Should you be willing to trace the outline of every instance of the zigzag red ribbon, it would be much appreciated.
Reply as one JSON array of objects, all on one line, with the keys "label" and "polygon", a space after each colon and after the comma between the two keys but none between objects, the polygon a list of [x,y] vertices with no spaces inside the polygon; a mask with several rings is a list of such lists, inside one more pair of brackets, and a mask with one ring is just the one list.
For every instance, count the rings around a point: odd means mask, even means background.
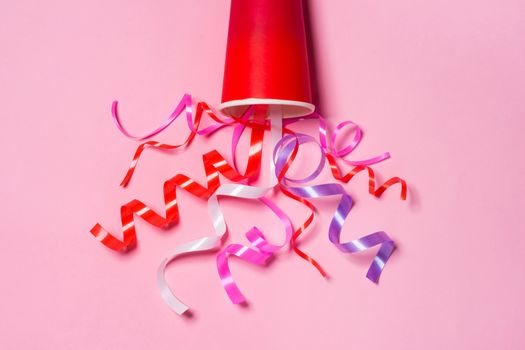
[{"label": "zigzag red ribbon", "polygon": [[[206,200],[220,185],[219,174],[234,182],[254,180],[259,174],[261,162],[264,127],[262,123],[252,123],[249,156],[244,176],[235,170],[218,151],[214,150],[203,155],[203,163],[207,181],[207,186],[202,186],[194,180],[183,174],[178,174],[164,183],[165,218],[140,201],[135,199],[121,206],[121,219],[123,234],[123,241],[117,238],[97,223],[90,231],[99,241],[111,249],[119,251],[128,249],[136,244],[136,233],[134,219],[135,214],[153,226],[164,228],[169,226],[178,220],[179,214],[176,192],[176,188],[180,187],[195,196]],[[125,180],[130,178],[136,164],[135,160],[128,172]],[[261,113],[256,110],[255,116],[256,120],[262,117]],[[147,143],[142,145],[141,150],[136,152],[136,157],[145,148]],[[165,145],[156,143],[154,147],[161,148]]]}]

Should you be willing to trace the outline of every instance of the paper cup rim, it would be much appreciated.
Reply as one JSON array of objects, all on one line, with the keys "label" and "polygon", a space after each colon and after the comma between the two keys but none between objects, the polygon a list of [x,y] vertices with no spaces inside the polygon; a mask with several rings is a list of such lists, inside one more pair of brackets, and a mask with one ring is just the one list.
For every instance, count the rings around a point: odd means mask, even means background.
[{"label": "paper cup rim", "polygon": [[226,115],[240,116],[246,109],[246,107],[254,105],[281,105],[283,113],[283,118],[289,118],[305,116],[314,112],[315,108],[314,104],[299,101],[278,99],[254,98],[249,98],[245,99],[235,100],[224,102],[219,106],[219,110]]}]

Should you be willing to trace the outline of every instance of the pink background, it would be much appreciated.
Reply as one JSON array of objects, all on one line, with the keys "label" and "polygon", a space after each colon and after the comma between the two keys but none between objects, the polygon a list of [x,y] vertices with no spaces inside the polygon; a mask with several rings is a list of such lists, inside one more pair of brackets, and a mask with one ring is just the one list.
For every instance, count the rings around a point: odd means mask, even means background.
[{"label": "pink background", "polygon": [[[217,277],[213,255],[189,257],[170,266],[167,277],[178,295],[194,308],[194,318],[179,318],[164,305],[155,287],[155,271],[160,259],[176,245],[211,232],[211,223],[204,219],[206,203],[181,193],[182,224],[166,233],[138,221],[139,247],[128,255],[114,254],[94,239],[88,231],[97,220],[114,232],[119,228],[119,206],[132,198],[141,198],[156,209],[162,209],[162,181],[181,171],[204,181],[200,155],[216,147],[227,155],[228,129],[208,139],[199,139],[187,150],[173,155],[147,151],[128,190],[117,187],[137,144],[122,137],[110,122],[110,101],[118,98],[126,127],[138,133],[152,128],[165,119],[185,91],[216,106],[220,100],[229,0],[171,1],[18,1],[3,1],[0,12],[1,224],[0,348],[5,349],[175,349],[204,348],[257,349],[344,348],[359,349],[525,349],[524,323],[525,167],[523,162],[525,117],[525,4],[522,0],[368,1],[310,1],[309,8],[321,111],[333,124],[349,118],[364,126],[365,140],[352,157],[363,158],[388,150],[394,158],[375,167],[382,179],[399,174],[410,182],[409,201],[399,202],[397,187],[378,200],[367,194],[367,177],[359,176],[346,187],[358,202],[342,235],[346,240],[383,228],[399,243],[378,287],[364,278],[372,254],[350,257],[339,253],[327,242],[326,231],[336,200],[316,201],[322,207],[316,229],[303,239],[302,248],[320,261],[332,277],[325,282],[310,265],[285,251],[266,269],[232,260],[232,272],[251,303],[244,309],[230,304]],[[276,220],[257,203],[223,200],[232,242],[245,242],[243,232],[255,224],[277,240]],[[176,143],[186,132],[179,122],[158,139]],[[282,201],[297,224],[306,212],[295,203]],[[315,133],[314,123],[299,128]],[[302,171],[310,166],[303,158]]]}]

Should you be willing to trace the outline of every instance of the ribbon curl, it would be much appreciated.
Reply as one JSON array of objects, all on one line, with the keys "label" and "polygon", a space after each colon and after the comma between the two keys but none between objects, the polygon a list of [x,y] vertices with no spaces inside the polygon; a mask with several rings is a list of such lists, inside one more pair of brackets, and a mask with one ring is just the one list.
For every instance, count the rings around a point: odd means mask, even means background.
[{"label": "ribbon curl", "polygon": [[[260,119],[254,122],[248,121],[248,117],[253,113],[254,107],[247,108],[240,118],[228,117],[222,119],[204,102],[197,103],[195,111],[195,118],[192,117],[192,102],[191,95],[185,94],[175,109],[165,122],[154,130],[142,136],[132,136],[122,125],[117,110],[118,102],[114,101],[112,105],[112,118],[119,131],[128,138],[139,140],[143,140],[157,135],[170,125],[184,112],[190,133],[183,143],[175,145],[167,144],[151,140],[138,146],[127,172],[121,183],[123,187],[127,186],[134,172],[140,157],[145,148],[151,147],[155,149],[166,150],[174,150],[190,144],[197,135],[209,135],[226,126],[235,126],[233,134],[231,147],[234,167],[237,168],[236,157],[236,149],[241,136],[246,127],[261,126],[266,130],[275,131],[277,126],[281,131],[281,125],[271,124],[271,120]],[[327,139],[328,129],[326,119],[319,114],[314,112],[310,115],[296,118],[289,118],[282,121],[285,133],[294,134],[286,126],[302,120],[313,119],[319,119],[319,142],[326,154],[331,166],[337,157],[348,164],[355,166],[366,166],[378,163],[389,158],[391,154],[387,152],[366,160],[352,161],[343,158],[352,152],[362,140],[363,133],[359,126],[351,121],[343,121],[336,126],[328,142]],[[343,128],[350,126],[356,131],[349,145],[340,149],[336,148],[337,138]],[[198,130],[204,113],[216,122],[202,130]],[[341,176],[333,172],[334,178],[341,180]]]},{"label": "ribbon curl", "polygon": [[[203,155],[203,163],[206,176],[207,186],[202,186],[194,180],[183,174],[178,174],[165,182],[163,187],[165,207],[165,218],[140,201],[135,199],[121,206],[121,219],[123,235],[123,241],[117,238],[97,223],[90,231],[100,242],[109,248],[117,251],[126,250],[136,244],[136,233],[134,219],[135,214],[150,224],[160,228],[168,227],[177,221],[179,216],[176,188],[180,187],[196,197],[207,200],[220,186],[219,174],[234,182],[248,181],[257,177],[260,169],[264,128],[259,125],[254,125],[251,132],[249,156],[245,173],[241,174],[228,164],[224,157],[215,150]],[[127,173],[133,172],[134,166]]]},{"label": "ribbon curl", "polygon": [[[369,192],[379,198],[390,186],[399,183],[401,187],[401,199],[406,199],[407,186],[405,181],[395,176],[376,188],[375,174],[369,166],[390,158],[389,152],[365,160],[354,161],[343,158],[354,150],[362,139],[362,130],[350,120],[338,124],[329,138],[326,120],[318,113],[305,117],[282,120],[278,110],[271,106],[256,106],[248,108],[241,117],[219,118],[205,102],[197,103],[193,119],[191,95],[185,94],[169,118],[156,129],[142,136],[134,136],[125,130],[118,117],[116,100],[112,106],[113,120],[119,130],[127,137],[138,140],[143,140],[162,132],[184,112],[190,133],[182,144],[173,145],[152,141],[143,142],[137,149],[121,185],[125,187],[130,181],[142,152],[149,147],[162,150],[173,150],[190,144],[197,135],[209,135],[226,126],[234,126],[232,137],[232,165],[216,150],[203,154],[203,161],[207,185],[203,186],[184,174],[178,174],[164,183],[165,217],[159,215],[139,200],[132,200],[121,207],[123,239],[118,239],[97,223],[90,232],[106,246],[115,250],[124,251],[132,247],[136,242],[134,215],[157,227],[165,228],[178,221],[179,215],[176,188],[179,187],[202,199],[208,200],[208,207],[215,231],[215,236],[207,236],[179,246],[161,262],[157,274],[157,282],[163,298],[172,310],[179,314],[186,312],[189,308],[173,294],[165,279],[165,269],[170,262],[182,255],[195,252],[216,250],[220,247],[227,230],[224,218],[218,203],[218,196],[227,196],[260,200],[275,213],[285,228],[286,237],[282,245],[274,245],[267,242],[262,233],[255,227],[246,233],[247,239],[257,250],[238,244],[231,244],[217,255],[217,267],[221,281],[230,299],[235,303],[243,303],[245,299],[234,281],[228,266],[228,257],[233,255],[252,263],[260,265],[266,263],[275,252],[289,242],[295,253],[317,268],[322,275],[327,275],[317,262],[297,247],[297,238],[310,227],[315,217],[315,207],[308,199],[337,195],[341,198],[329,228],[329,240],[340,250],[347,253],[361,252],[379,244],[380,248],[366,276],[376,283],[394,248],[394,243],[385,232],[379,231],[349,242],[341,243],[340,238],[342,227],[352,207],[352,199],[340,184],[335,183],[298,187],[289,186],[287,182],[302,184],[316,179],[328,161],[332,175],[336,180],[347,183],[358,173],[367,170],[369,178]],[[321,149],[321,159],[314,173],[300,179],[293,179],[285,175],[296,156],[300,145],[307,142],[315,142]],[[310,211],[308,218],[294,231],[290,220],[275,204],[264,196],[276,185],[284,194],[308,207]],[[248,186],[259,175],[262,157],[262,146],[264,131],[270,129],[274,162],[270,163],[271,181],[267,187]],[[251,129],[249,153],[246,169],[243,175],[237,168],[236,151],[241,135],[246,128]],[[319,142],[310,136],[293,132],[285,126],[306,119],[319,119]],[[337,137],[346,126],[355,129],[354,138],[345,147],[337,148]],[[336,163],[337,159],[355,167],[347,174],[343,174]],[[199,129],[204,113],[216,122],[200,131]],[[221,186],[219,173],[234,183]]]},{"label": "ribbon curl", "polygon": [[[286,177],[286,173],[296,156],[300,144],[311,142],[319,145],[322,154],[324,155],[324,151],[322,147],[313,137],[303,134],[285,135],[274,150],[274,157],[280,186],[283,192],[293,199],[302,203],[312,210],[313,216],[314,207],[307,199],[317,198],[338,195],[342,196],[331,222],[329,229],[329,240],[340,250],[347,253],[354,253],[363,251],[377,245],[381,246],[368,271],[367,276],[370,280],[377,283],[380,275],[387,261],[394,249],[394,241],[383,231],[376,232],[352,241],[344,243],[340,243],[340,236],[343,225],[352,207],[352,199],[340,184],[331,183],[311,186],[297,187],[288,186],[286,182],[292,180],[295,182],[305,182],[313,176],[311,175],[302,179],[291,179]],[[406,195],[406,190],[403,186],[402,195]],[[314,174],[318,173],[317,169]]]},{"label": "ribbon curl", "polygon": [[[285,136],[275,146],[274,153],[276,177],[281,190],[284,194],[308,207],[311,211],[309,218],[292,234],[292,224],[286,226],[288,231],[287,237],[292,237],[291,242],[292,246],[297,253],[316,267],[324,277],[325,273],[317,262],[301,251],[297,249],[295,241],[301,233],[305,231],[313,220],[315,213],[315,206],[305,198],[317,198],[336,195],[340,195],[341,199],[329,227],[329,240],[340,250],[346,253],[355,253],[364,251],[380,244],[380,249],[374,258],[366,276],[376,284],[384,267],[395,248],[394,241],[383,231],[375,232],[355,240],[344,243],[339,242],[343,225],[352,207],[352,199],[340,184],[326,184],[302,187],[295,187],[287,186],[286,182],[304,183],[314,180],[320,173],[324,166],[324,148],[308,135],[294,133]],[[231,301],[235,304],[244,303],[245,299],[236,284],[230,271],[227,258],[232,255],[254,264],[264,265],[272,255],[281,246],[273,246],[267,242],[262,234],[256,227],[246,233],[246,235],[251,244],[256,247],[258,251],[239,244],[231,244],[217,255],[217,269],[224,288]],[[287,177],[286,173],[295,159],[300,145],[308,142],[313,142],[319,145],[321,152],[321,160],[313,173],[301,179],[294,179]],[[379,196],[392,184],[380,187],[381,192],[374,191],[374,195]],[[406,184],[402,181],[402,198],[406,196]],[[360,166],[356,168],[364,169],[369,167]]]},{"label": "ribbon curl", "polygon": [[220,276],[224,286],[232,301],[237,302],[243,302],[244,298],[231,277],[227,263],[227,255],[234,253],[245,259],[258,264],[264,263],[274,251],[287,243],[291,234],[289,218],[272,202],[263,196],[272,188],[257,187],[237,184],[226,184],[219,187],[209,199],[208,204],[209,215],[212,219],[215,232],[215,236],[206,236],[176,247],[169,255],[162,260],[157,270],[157,285],[163,299],[172,310],[180,315],[189,310],[188,306],[175,296],[165,279],[165,273],[167,265],[180,256],[197,252],[218,250],[227,232],[226,223],[218,202],[218,196],[225,196],[250,199],[258,199],[272,210],[285,225],[286,237],[283,244],[279,246],[270,245],[261,235],[257,236],[258,232],[253,229],[246,234],[249,240],[257,241],[258,237],[264,241],[255,243],[264,250],[260,252],[252,251],[246,253],[247,249],[237,245],[228,246],[227,251],[220,254],[217,261]]},{"label": "ribbon curl", "polygon": [[234,281],[229,268],[228,261],[228,256],[234,255],[253,264],[261,265],[265,264],[272,255],[278,250],[285,246],[290,240],[293,233],[293,229],[291,221],[281,209],[271,201],[264,197],[259,199],[264,203],[274,212],[281,222],[285,229],[285,237],[284,242],[280,245],[274,245],[269,243],[264,237],[261,231],[255,227],[246,233],[247,240],[260,251],[257,251],[245,246],[238,244],[230,244],[222,251],[217,255],[216,260],[219,276],[227,294],[232,302],[237,305],[246,301],[244,297]]},{"label": "ribbon curl", "polygon": [[[162,125],[153,131],[145,135],[140,137],[129,134],[122,125],[118,116],[117,109],[117,101],[114,101],[112,107],[112,118],[119,131],[129,138],[140,140],[154,136],[161,132],[179,117],[184,110],[186,117],[187,123],[190,133],[182,144],[173,145],[159,142],[152,140],[144,143],[137,147],[131,163],[125,176],[120,185],[125,188],[129,183],[142,153],[147,147],[151,147],[162,150],[168,151],[177,149],[181,147],[189,145],[197,135],[210,135],[216,131],[226,126],[237,124],[244,126],[248,125],[247,119],[253,113],[254,108],[248,108],[242,116],[236,119],[232,118],[220,119],[205,102],[201,102],[197,103],[194,121],[192,117],[192,102],[190,94],[185,94],[174,111]],[[204,112],[217,123],[213,124],[199,131],[199,128]],[[237,128],[234,131],[232,145],[236,139],[235,148],[245,127],[241,129]]]}]

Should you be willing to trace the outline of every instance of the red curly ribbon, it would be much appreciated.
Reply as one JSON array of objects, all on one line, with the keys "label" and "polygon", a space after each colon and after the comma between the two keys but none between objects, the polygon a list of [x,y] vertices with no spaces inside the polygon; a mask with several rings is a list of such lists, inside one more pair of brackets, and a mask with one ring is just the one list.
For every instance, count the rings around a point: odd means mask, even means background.
[{"label": "red curly ribbon", "polygon": [[378,198],[391,186],[398,183],[401,185],[401,189],[400,200],[406,200],[407,194],[407,186],[406,181],[398,177],[391,178],[377,188],[376,180],[375,175],[373,169],[367,166],[358,166],[354,167],[351,171],[344,175],[341,172],[337,165],[335,158],[330,154],[326,154],[326,158],[330,164],[330,168],[334,178],[342,182],[347,183],[357,174],[365,170],[368,172],[369,180],[369,193]]},{"label": "red curly ribbon", "polygon": [[[218,151],[214,150],[203,155],[203,163],[207,181],[207,186],[202,186],[194,180],[183,174],[178,174],[164,183],[165,218],[158,214],[141,201],[134,199],[121,207],[121,218],[123,234],[123,241],[117,238],[97,223],[90,231],[98,240],[109,248],[118,251],[128,249],[136,244],[136,233],[134,219],[135,214],[153,226],[164,228],[169,226],[178,220],[179,214],[176,192],[176,188],[179,187],[199,198],[206,199],[220,186],[219,174],[234,182],[254,180],[258,175],[260,170],[264,129],[263,125],[254,123],[252,128],[247,166],[245,173],[242,175],[233,168]],[[256,109],[255,118],[261,118],[261,114]],[[133,172],[134,166],[128,173]]]}]

